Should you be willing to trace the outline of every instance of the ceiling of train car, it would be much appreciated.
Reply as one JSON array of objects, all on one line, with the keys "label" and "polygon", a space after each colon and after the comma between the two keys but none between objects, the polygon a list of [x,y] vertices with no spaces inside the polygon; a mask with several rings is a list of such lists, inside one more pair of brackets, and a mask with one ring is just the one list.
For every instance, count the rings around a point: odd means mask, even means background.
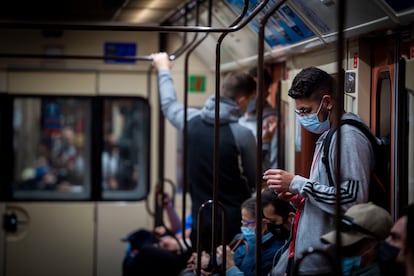
[{"label": "ceiling of train car", "polygon": [[[109,23],[113,22],[120,23],[132,23],[142,25],[159,25],[172,15],[183,15],[183,7],[188,3],[187,8],[197,2],[204,3],[209,1],[201,0],[42,0],[38,1],[26,0],[2,1],[0,8],[0,21],[23,21],[99,21]],[[284,28],[283,24],[295,24],[289,16],[298,16],[305,20],[307,25],[311,25],[311,31],[315,31],[320,37],[336,31],[336,16],[332,16],[336,11],[336,0],[291,0],[278,11],[269,20],[272,26],[278,26]],[[414,6],[413,1],[399,0],[389,0],[371,1],[349,0],[347,4],[347,27],[352,28],[363,26],[369,23],[376,22],[386,17],[397,23],[404,23],[406,14],[412,17]],[[223,2],[227,5],[237,9],[236,13],[240,12],[243,5],[244,0],[218,0],[213,2],[216,7]],[[278,40],[283,42],[285,34],[276,27],[274,31],[276,37],[280,33]],[[249,0],[249,7],[255,7],[262,0]],[[269,0],[269,5],[273,5],[278,0]],[[218,14],[222,11],[218,10]]]},{"label": "ceiling of train car", "polygon": [[[189,25],[196,25],[194,3],[202,3],[200,25],[207,26],[208,13],[207,8],[208,0],[42,0],[38,1],[26,0],[4,1],[0,7],[0,27],[2,22],[26,21],[31,23],[39,21],[54,22],[58,21],[103,22],[108,25],[121,23],[143,25],[159,25],[163,23],[175,25],[184,25],[184,17]],[[274,59],[283,58],[288,55],[306,51],[319,46],[336,41],[337,29],[337,0],[290,0],[283,4],[270,18],[264,29],[265,48],[267,57]],[[402,25],[414,22],[414,2],[403,0],[382,0],[374,1],[346,0],[346,22],[344,32],[346,37],[353,37],[376,30],[385,30],[390,26]],[[229,34],[224,41],[221,48],[221,64],[243,61],[250,64],[257,54],[257,37],[260,21],[268,10],[279,1],[275,0],[268,0],[268,4],[245,28]],[[213,0],[214,5],[212,16],[212,26],[228,27],[235,18],[241,13],[245,0]],[[219,33],[211,33],[207,39],[197,49],[208,65],[214,69],[214,60],[210,57],[215,55],[215,48]],[[262,0],[249,0],[248,15]],[[185,16],[186,10],[190,12]],[[239,67],[240,63],[233,66]]]},{"label": "ceiling of train car", "polygon": [[169,16],[173,13],[178,10],[188,1],[178,0],[43,0],[39,1],[25,0],[19,0],[17,1],[2,1],[0,8],[0,19],[18,21],[22,20],[27,21],[95,21],[133,23],[145,25],[158,25]]}]

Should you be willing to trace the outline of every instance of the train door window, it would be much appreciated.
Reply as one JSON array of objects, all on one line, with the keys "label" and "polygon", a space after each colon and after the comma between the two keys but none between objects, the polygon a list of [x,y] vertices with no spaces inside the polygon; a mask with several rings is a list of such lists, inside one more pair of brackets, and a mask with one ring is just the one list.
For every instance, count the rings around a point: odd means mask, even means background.
[{"label": "train door window", "polygon": [[14,163],[12,195],[14,199],[41,200],[87,199],[90,194],[90,155],[86,149],[90,149],[90,140],[88,135],[90,132],[91,116],[89,112],[91,105],[90,99],[70,97],[30,97],[18,96],[13,98],[13,141]]},{"label": "train door window", "polygon": [[102,117],[103,141],[103,150],[101,155],[102,177],[102,198],[108,200],[136,200],[144,198],[148,194],[149,187],[149,106],[147,101],[141,98],[105,98],[103,101]]},{"label": "train door window", "polygon": [[376,129],[376,135],[382,137],[390,137],[391,123],[391,81],[390,74],[387,70],[386,72],[381,72],[378,79],[377,94],[377,117],[376,124],[377,122]]},{"label": "train door window", "polygon": [[409,94],[408,92],[408,120],[409,125],[408,136],[408,151],[409,149],[408,158],[408,183],[409,195],[408,202],[413,204],[414,200],[414,169],[413,171],[414,165],[414,92],[412,91],[411,90]]}]

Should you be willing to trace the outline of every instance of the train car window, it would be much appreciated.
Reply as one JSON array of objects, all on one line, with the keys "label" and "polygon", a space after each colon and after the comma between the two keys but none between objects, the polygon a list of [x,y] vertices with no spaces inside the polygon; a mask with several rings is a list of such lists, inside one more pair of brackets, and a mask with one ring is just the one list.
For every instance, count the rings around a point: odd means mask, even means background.
[{"label": "train car window", "polygon": [[[266,25],[265,30],[265,36],[264,38],[267,44],[271,47],[275,47],[279,45],[287,45],[296,43],[312,37],[315,35],[313,31],[309,29],[307,25],[304,22],[289,5],[283,4],[269,20],[269,24]],[[244,5],[244,0],[227,0],[227,2],[236,14],[240,14]],[[260,1],[254,0],[250,0],[247,15],[251,13],[254,8],[258,5]],[[249,25],[256,34],[259,30],[259,21],[252,20]],[[263,9],[258,16],[259,18],[267,12],[267,9]],[[269,5],[273,5],[278,1],[271,0]]]},{"label": "train car window", "polygon": [[103,100],[102,118],[103,140],[103,148],[101,156],[102,176],[102,199],[108,199],[137,200],[143,198],[147,195],[149,188],[149,106],[146,100],[139,98],[107,98]]},{"label": "train car window", "polygon": [[391,128],[391,94],[392,90],[391,85],[390,73],[387,71],[385,72],[381,72],[378,78],[377,93],[377,116],[376,135],[382,137],[389,137]]},{"label": "train car window", "polygon": [[412,91],[411,90],[409,94],[408,92],[408,122],[409,126],[408,135],[408,151],[409,149],[408,158],[408,183],[409,195],[408,202],[413,204],[414,200],[414,170],[411,168],[414,168],[414,92]]},{"label": "train car window", "polygon": [[13,97],[13,141],[14,163],[12,195],[14,199],[40,200],[87,199],[90,194],[90,155],[86,149],[90,149],[90,141],[89,137],[91,121],[91,103],[90,99],[82,98],[58,97],[18,97]]},{"label": "train car window", "polygon": [[[307,19],[324,35],[334,32],[338,29],[336,16],[331,16],[336,13],[337,6],[333,0],[294,0],[293,2],[300,10]],[[367,22],[374,22],[385,17],[387,15],[379,5],[372,5],[372,1],[345,1],[347,16],[345,23],[345,28],[348,32],[350,28],[356,30],[363,24]]]}]

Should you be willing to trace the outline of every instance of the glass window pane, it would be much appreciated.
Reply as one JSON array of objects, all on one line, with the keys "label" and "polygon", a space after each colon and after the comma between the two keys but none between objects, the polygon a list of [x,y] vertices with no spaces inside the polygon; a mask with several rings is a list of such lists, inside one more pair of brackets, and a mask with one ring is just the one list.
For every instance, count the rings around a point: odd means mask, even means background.
[{"label": "glass window pane", "polygon": [[146,196],[148,191],[149,181],[148,177],[149,171],[149,107],[146,100],[139,98],[109,98],[103,100],[103,132],[104,146],[101,159],[102,169],[102,179],[103,199],[140,199]]},{"label": "glass window pane", "polygon": [[14,172],[13,197],[19,199],[40,199],[44,200],[53,199],[88,199],[90,192],[90,139],[91,103],[90,99],[82,98],[56,97],[16,97],[13,102],[13,125]]},{"label": "glass window pane", "polygon": [[391,128],[391,80],[388,78],[384,78],[380,83],[380,99],[379,106],[380,110],[379,114],[380,126],[379,124],[378,135],[381,137],[389,137]]}]

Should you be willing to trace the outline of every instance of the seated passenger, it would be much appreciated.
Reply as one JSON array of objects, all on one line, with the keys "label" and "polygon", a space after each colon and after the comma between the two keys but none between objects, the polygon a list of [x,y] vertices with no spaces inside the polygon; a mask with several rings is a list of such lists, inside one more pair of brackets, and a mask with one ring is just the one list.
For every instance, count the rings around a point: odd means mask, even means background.
[{"label": "seated passenger", "polygon": [[[381,273],[378,259],[380,243],[389,235],[392,225],[392,219],[389,213],[384,209],[370,202],[370,203],[357,204],[347,210],[342,220],[341,240],[342,252],[343,256],[342,263],[342,276],[371,275],[381,275]],[[336,244],[336,231],[331,231],[321,237],[321,241],[327,243],[332,244]]]},{"label": "seated passenger", "polygon": [[[413,254],[412,244],[414,229],[412,229],[414,221],[409,224],[409,219],[414,220],[414,203],[413,203],[403,209],[400,216],[391,229],[389,236],[386,239],[380,252],[380,260],[382,272],[382,275],[414,275],[408,272],[414,273],[414,260],[409,258],[412,258]],[[410,242],[411,244],[411,250],[410,247]]]},{"label": "seated passenger", "polygon": [[[290,236],[290,230],[294,217],[294,210],[289,203],[282,200],[270,189],[266,189],[262,193],[261,209],[263,210],[262,231],[262,275],[267,275],[272,267],[275,254],[285,251],[288,247],[288,240]],[[226,253],[226,275],[256,275],[256,237],[255,230],[256,222],[255,209],[256,199],[252,198],[245,201],[242,206],[242,226],[241,228],[242,234],[236,235],[234,239],[226,248],[225,253],[222,246],[217,247],[217,255],[218,263],[222,263],[223,254]],[[196,266],[196,255],[195,253],[190,261],[190,266],[195,272]],[[210,262],[202,260],[202,272],[207,275],[206,266]],[[204,252],[203,257],[207,256]]]},{"label": "seated passenger", "polygon": [[[270,189],[266,189],[262,191],[261,208],[263,213],[262,228],[263,232],[262,241],[262,275],[268,275],[274,265],[275,260],[277,261],[280,256],[289,246],[291,228],[294,222],[295,210],[289,203],[281,199]],[[238,266],[233,260],[236,255],[232,253],[229,247],[226,248],[226,275],[233,276],[231,275],[238,276],[256,275],[255,260],[255,240],[245,257],[242,265]],[[223,250],[219,246],[217,253],[219,259],[222,259]]]},{"label": "seated passenger", "polygon": [[151,232],[144,230],[140,230],[133,233],[126,238],[131,243],[131,249],[124,258],[123,264],[122,275],[125,276],[152,275],[177,275],[185,265],[185,260],[181,256],[163,248],[157,247],[158,241]]},{"label": "seated passenger", "polygon": [[[237,265],[237,266],[241,266],[245,260],[248,253],[254,248],[255,242],[255,234],[254,229],[256,222],[256,212],[255,208],[256,204],[256,198],[249,198],[243,202],[241,208],[242,226],[240,227],[241,233],[235,235],[235,236],[229,245],[230,250],[234,253],[233,263]],[[201,268],[203,275],[212,274],[210,270],[210,263],[211,265],[210,254],[204,251],[202,253]],[[187,271],[182,273],[182,275],[196,275],[197,261],[197,253],[193,253],[191,257],[188,261]],[[247,261],[245,265],[248,265]],[[254,264],[254,258],[253,261]]]},{"label": "seated passenger", "polygon": [[[191,230],[191,224],[186,226],[186,230],[185,235],[182,235],[179,218],[175,211],[171,198],[166,194],[160,194],[158,203],[163,205],[169,219],[170,229],[166,228],[164,225],[155,227],[153,231],[149,231],[145,229],[139,229],[131,233],[121,241],[128,242],[122,268],[123,272],[123,276],[136,275],[176,275],[185,268],[186,262],[189,257],[190,251],[187,250],[191,247],[188,230]],[[160,262],[164,265],[159,266]]]}]

